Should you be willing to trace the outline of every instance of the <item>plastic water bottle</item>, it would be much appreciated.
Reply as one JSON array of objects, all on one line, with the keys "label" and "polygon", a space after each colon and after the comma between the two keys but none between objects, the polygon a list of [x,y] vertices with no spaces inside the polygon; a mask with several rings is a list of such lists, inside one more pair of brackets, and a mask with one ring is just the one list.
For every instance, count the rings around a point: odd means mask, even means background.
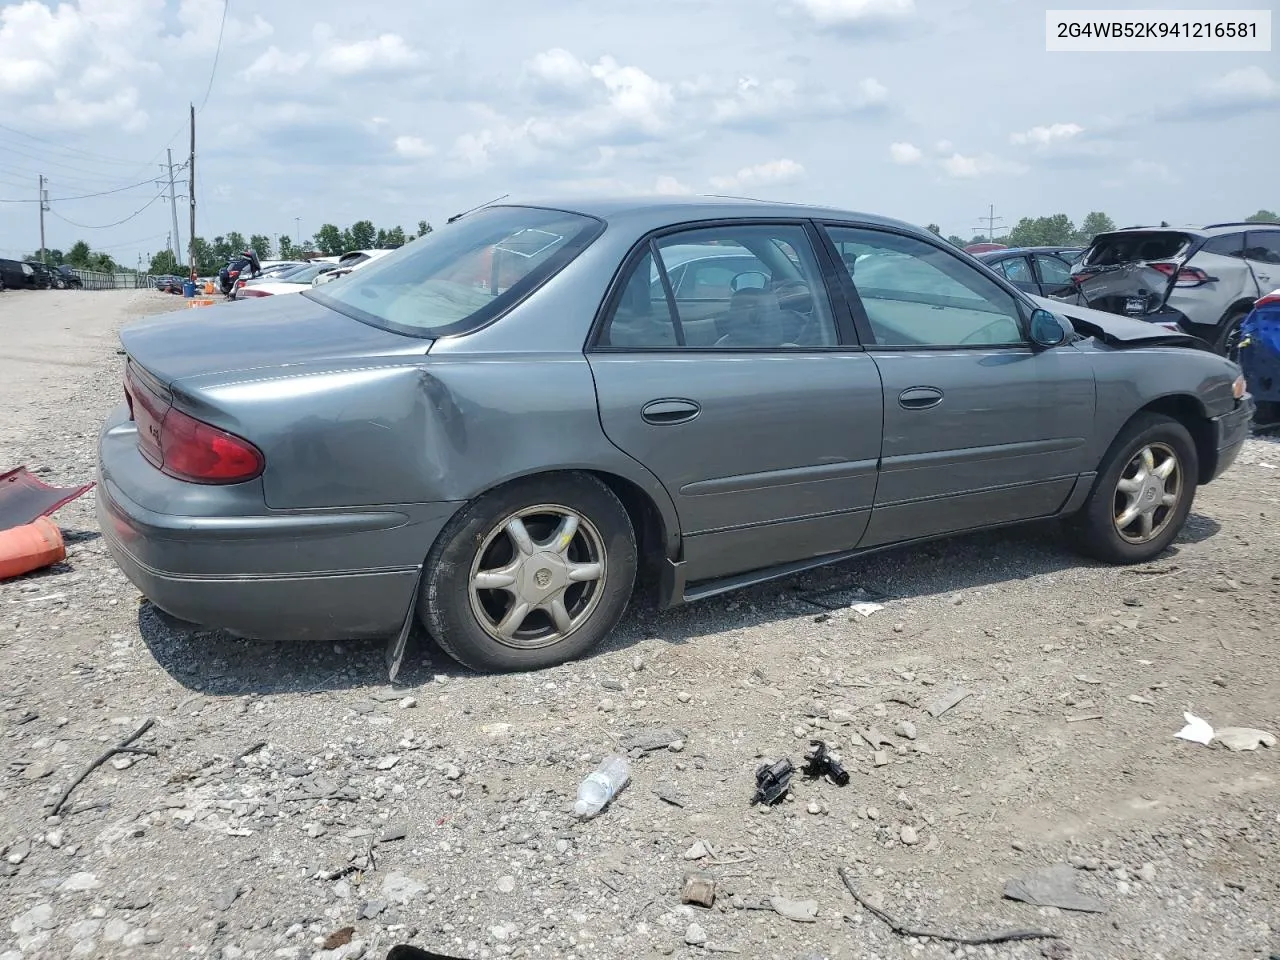
[{"label": "plastic water bottle", "polygon": [[626,758],[618,756],[611,756],[603,760],[596,770],[584,779],[578,790],[578,798],[574,806],[574,812],[578,817],[586,819],[595,816],[607,805],[628,782],[630,775],[630,764]]}]

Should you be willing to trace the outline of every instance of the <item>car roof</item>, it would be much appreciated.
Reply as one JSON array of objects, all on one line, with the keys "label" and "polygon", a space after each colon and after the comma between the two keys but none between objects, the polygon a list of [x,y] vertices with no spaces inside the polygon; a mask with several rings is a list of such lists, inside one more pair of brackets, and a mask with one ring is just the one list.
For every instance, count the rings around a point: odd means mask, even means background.
[{"label": "car roof", "polygon": [[1084,247],[1072,245],[1062,245],[1060,246],[1037,246],[1017,247],[981,252],[974,255],[980,258],[992,258],[1038,252],[1054,253],[1077,250],[1084,251]]},{"label": "car roof", "polygon": [[899,220],[826,206],[719,196],[631,196],[627,197],[582,197],[532,198],[528,200],[508,200],[492,206],[508,207],[519,206],[539,207],[583,214],[614,223],[627,223],[647,230],[701,220],[758,218],[779,219],[825,219],[853,221],[908,230],[916,234],[924,233],[922,228]]},{"label": "car roof", "polygon": [[1218,223],[1200,226],[1131,226],[1107,232],[1115,234],[1130,232],[1170,232],[1191,234],[1202,237],[1210,237],[1239,232],[1243,230],[1280,230],[1280,223],[1239,221]]}]

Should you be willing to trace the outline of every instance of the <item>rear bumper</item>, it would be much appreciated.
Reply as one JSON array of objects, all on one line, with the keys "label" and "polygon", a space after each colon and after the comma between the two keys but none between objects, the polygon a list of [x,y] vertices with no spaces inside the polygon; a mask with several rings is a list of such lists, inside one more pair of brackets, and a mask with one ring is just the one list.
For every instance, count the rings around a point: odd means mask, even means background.
[{"label": "rear bumper", "polygon": [[1255,403],[1252,396],[1246,395],[1231,412],[1212,419],[1215,431],[1217,455],[1212,474],[1206,482],[1210,482],[1223,474],[1234,462],[1249,434],[1251,420],[1255,410]]},{"label": "rear bumper", "polygon": [[[255,638],[287,640],[334,640],[396,635],[413,603],[419,570],[436,537],[459,505],[451,503],[408,504],[344,511],[234,513],[235,494],[227,487],[228,509],[221,515],[209,515],[210,499],[220,488],[199,487],[166,478],[140,458],[127,428],[109,424],[102,437],[97,493],[97,511],[103,538],[115,562],[135,586],[160,609],[182,620]],[[205,515],[179,514],[183,487]],[[129,495],[137,488],[166,512],[151,511]],[[157,482],[173,487],[160,496],[154,487]]]}]

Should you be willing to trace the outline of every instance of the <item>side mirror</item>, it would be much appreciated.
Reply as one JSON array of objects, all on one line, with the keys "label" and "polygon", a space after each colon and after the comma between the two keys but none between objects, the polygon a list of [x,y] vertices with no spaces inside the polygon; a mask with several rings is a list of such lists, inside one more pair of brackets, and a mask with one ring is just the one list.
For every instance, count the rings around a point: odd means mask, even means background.
[{"label": "side mirror", "polygon": [[1055,314],[1043,309],[1037,309],[1032,312],[1030,323],[1030,337],[1033,343],[1044,348],[1050,348],[1059,346],[1068,341],[1073,331],[1068,322]]},{"label": "side mirror", "polygon": [[732,291],[736,292],[745,289],[765,289],[769,278],[765,274],[757,271],[749,271],[735,275],[730,284]]}]

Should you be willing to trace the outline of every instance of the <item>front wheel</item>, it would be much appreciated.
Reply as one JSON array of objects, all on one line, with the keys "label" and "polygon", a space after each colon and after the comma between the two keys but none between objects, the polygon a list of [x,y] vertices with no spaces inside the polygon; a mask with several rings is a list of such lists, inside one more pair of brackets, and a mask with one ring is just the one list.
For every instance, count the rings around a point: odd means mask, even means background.
[{"label": "front wheel", "polygon": [[1160,554],[1172,543],[1184,525],[1194,498],[1199,471],[1197,450],[1189,432],[1181,423],[1163,415],[1144,413],[1131,420],[1119,434],[1106,455],[1092,491],[1082,510],[1068,521],[1067,529],[1076,547],[1085,554],[1107,562],[1125,564],[1148,562]]},{"label": "front wheel", "polygon": [[571,473],[529,478],[492,491],[468,505],[445,527],[427,561],[419,609],[424,625],[444,651],[467,667],[481,671],[533,670],[555,665],[583,655],[604,640],[620,620],[634,587],[637,564],[636,540],[627,512],[612,491],[590,475]]}]

